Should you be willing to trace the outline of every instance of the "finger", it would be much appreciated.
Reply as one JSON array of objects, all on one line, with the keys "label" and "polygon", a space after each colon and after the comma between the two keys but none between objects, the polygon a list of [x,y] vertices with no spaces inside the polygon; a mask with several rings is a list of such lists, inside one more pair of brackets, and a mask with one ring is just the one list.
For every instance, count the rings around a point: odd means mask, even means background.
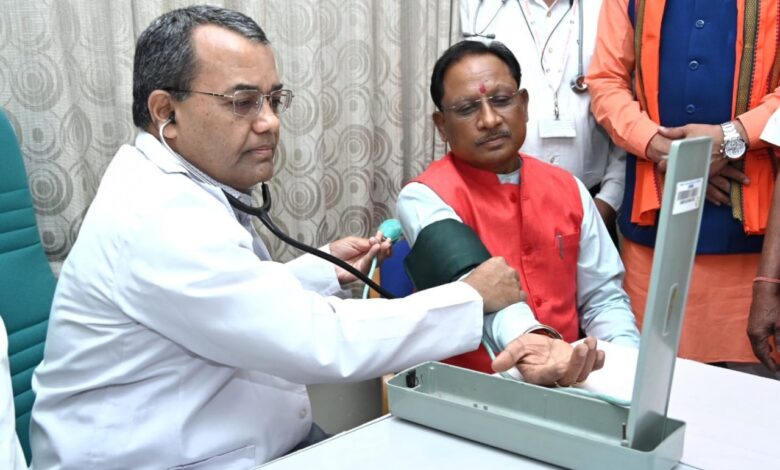
[{"label": "finger", "polygon": [[516,339],[510,342],[504,350],[500,352],[492,362],[491,367],[496,372],[503,372],[515,366],[523,358],[526,353],[526,348],[520,339]]},{"label": "finger", "polygon": [[[780,345],[780,329],[775,328],[774,334],[772,338],[774,342],[772,346],[776,355],[778,352],[778,345]],[[770,364],[766,364],[773,372],[777,372],[780,368],[780,364],[775,360],[774,356],[770,354]]]},{"label": "finger", "polygon": [[706,197],[708,201],[709,201],[717,206],[730,204],[730,200],[724,193],[713,186],[708,184],[707,189]]},{"label": "finger", "polygon": [[585,381],[593,369],[595,362],[597,358],[597,342],[595,338],[591,337],[587,337],[584,343],[588,346],[588,354],[584,366],[576,380],[576,383],[581,383]]},{"label": "finger", "polygon": [[391,256],[392,250],[392,242],[388,239],[386,239],[376,246],[379,246],[377,255],[378,257],[378,263],[382,263],[386,259]]},{"label": "finger", "polygon": [[714,175],[719,174],[725,166],[727,166],[728,161],[724,158],[719,156],[711,159],[709,169],[709,174],[711,178]]},{"label": "finger", "polygon": [[380,246],[378,243],[369,247],[367,251],[361,256],[360,256],[353,262],[353,266],[364,274],[368,272],[373,261],[379,252]]},{"label": "finger", "polygon": [[666,172],[668,159],[668,155],[663,155],[662,158],[657,164],[658,171],[663,174]]},{"label": "finger", "polygon": [[729,195],[731,186],[730,180],[720,175],[716,175],[709,178],[709,183],[724,193]]},{"label": "finger", "polygon": [[771,356],[771,350],[769,342],[769,335],[762,332],[760,333],[750,333],[748,334],[753,351],[756,356],[761,362],[763,364],[771,370],[775,371],[777,367],[774,360]]},{"label": "finger", "polygon": [[596,358],[592,371],[595,371],[600,369],[604,367],[605,361],[605,351],[601,350],[597,350],[596,353]]},{"label": "finger", "polygon": [[583,369],[587,361],[589,350],[588,346],[584,343],[579,343],[574,349],[570,357],[568,367],[562,377],[557,380],[557,383],[562,386],[570,386],[576,381]]},{"label": "finger", "polygon": [[740,182],[747,185],[750,181],[746,174],[741,171],[735,167],[731,165],[725,165],[718,174],[721,176],[727,178],[730,180]]}]

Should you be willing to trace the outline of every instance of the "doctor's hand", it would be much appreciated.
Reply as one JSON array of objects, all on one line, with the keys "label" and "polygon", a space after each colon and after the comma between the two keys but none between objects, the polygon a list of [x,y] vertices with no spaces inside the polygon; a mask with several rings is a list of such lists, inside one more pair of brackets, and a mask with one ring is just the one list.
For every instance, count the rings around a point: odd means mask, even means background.
[{"label": "doctor's hand", "polygon": [[495,312],[526,299],[526,293],[522,291],[517,271],[510,267],[503,257],[493,257],[479,265],[467,276],[462,280],[478,292],[483,297],[483,308],[486,313]]},{"label": "doctor's hand", "polygon": [[552,338],[541,334],[531,333],[520,336],[511,342],[495,359],[492,363],[492,368],[497,372],[504,372],[514,366],[519,370],[526,382],[541,385],[569,386],[585,381],[590,373],[603,367],[605,358],[605,352],[597,349],[597,342],[595,338],[589,337],[575,347],[562,340]]},{"label": "doctor's hand", "polygon": [[[359,237],[350,236],[330,243],[329,248],[332,255],[347,262],[364,274],[368,274],[373,258],[378,256],[378,263],[380,263],[391,254],[391,240],[383,240],[382,232],[378,232],[375,236],[368,239]],[[337,278],[342,286],[356,280],[353,275],[341,268],[336,267]]]}]

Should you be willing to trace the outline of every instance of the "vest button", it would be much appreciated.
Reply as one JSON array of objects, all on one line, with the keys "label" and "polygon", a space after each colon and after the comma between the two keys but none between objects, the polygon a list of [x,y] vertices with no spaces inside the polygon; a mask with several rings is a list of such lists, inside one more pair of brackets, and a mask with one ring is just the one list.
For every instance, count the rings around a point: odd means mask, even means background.
[{"label": "vest button", "polygon": [[516,194],[513,193],[509,195],[509,199],[512,203],[516,203],[517,202],[517,198]]},{"label": "vest button", "polygon": [[535,300],[535,304],[538,308],[539,307],[543,304],[543,300],[540,298],[536,298]]},{"label": "vest button", "polygon": [[701,19],[700,19],[695,22],[695,26],[697,29],[701,29],[704,27],[705,23],[705,21]]},{"label": "vest button", "polygon": [[688,104],[685,108],[686,112],[689,114],[693,114],[696,110],[696,109],[695,105],[691,104]]},{"label": "vest button", "polygon": [[695,60],[693,60],[689,62],[689,66],[690,70],[697,70],[699,67],[699,62]]}]

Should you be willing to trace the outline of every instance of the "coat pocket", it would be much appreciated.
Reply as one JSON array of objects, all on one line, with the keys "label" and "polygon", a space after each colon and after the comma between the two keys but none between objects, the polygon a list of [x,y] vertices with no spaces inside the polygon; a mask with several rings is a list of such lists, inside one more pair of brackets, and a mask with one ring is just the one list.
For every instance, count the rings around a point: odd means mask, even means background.
[{"label": "coat pocket", "polygon": [[171,467],[167,470],[246,470],[252,468],[256,465],[255,460],[255,445],[249,445],[244,447],[210,457],[194,462],[182,465]]}]

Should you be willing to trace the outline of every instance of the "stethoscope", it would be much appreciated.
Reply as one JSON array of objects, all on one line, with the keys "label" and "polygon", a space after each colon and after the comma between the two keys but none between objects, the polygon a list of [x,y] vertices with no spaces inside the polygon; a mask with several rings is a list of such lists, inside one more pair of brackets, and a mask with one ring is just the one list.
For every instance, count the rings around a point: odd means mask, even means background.
[{"label": "stethoscope", "polygon": [[[582,5],[579,5],[578,12],[578,24],[579,28],[578,37],[578,71],[576,76],[571,79],[570,84],[571,89],[576,93],[584,93],[588,90],[588,86],[585,82],[583,59],[583,10]],[[474,15],[471,33],[467,32],[462,33],[464,38],[479,37],[487,39],[495,39],[495,33],[484,34],[493,22],[508,0],[501,0],[501,4],[489,21],[481,31],[477,32],[477,21],[482,4],[485,0],[479,0]],[[530,25],[520,4],[520,0],[517,0],[520,9],[529,31],[532,32]],[[563,17],[555,26],[547,39],[548,41],[563,19]],[[574,0],[570,0],[570,5],[569,10],[572,8]],[[543,52],[546,47],[546,43],[542,50]]]},{"label": "stethoscope", "polygon": [[269,188],[265,182],[261,183],[261,191],[262,203],[258,208],[245,203],[239,199],[241,192],[234,189],[215,180],[193,165],[179,154],[171,149],[163,135],[164,127],[173,121],[173,116],[159,126],[159,132],[160,140],[166,149],[175,156],[194,178],[202,183],[209,184],[221,189],[231,207],[243,213],[257,217],[269,231],[285,243],[332,263],[347,271],[379,293],[384,298],[393,299],[395,296],[361,272],[344,261],[330,254],[291,238],[275,225],[268,214],[271,208],[271,197]]}]

